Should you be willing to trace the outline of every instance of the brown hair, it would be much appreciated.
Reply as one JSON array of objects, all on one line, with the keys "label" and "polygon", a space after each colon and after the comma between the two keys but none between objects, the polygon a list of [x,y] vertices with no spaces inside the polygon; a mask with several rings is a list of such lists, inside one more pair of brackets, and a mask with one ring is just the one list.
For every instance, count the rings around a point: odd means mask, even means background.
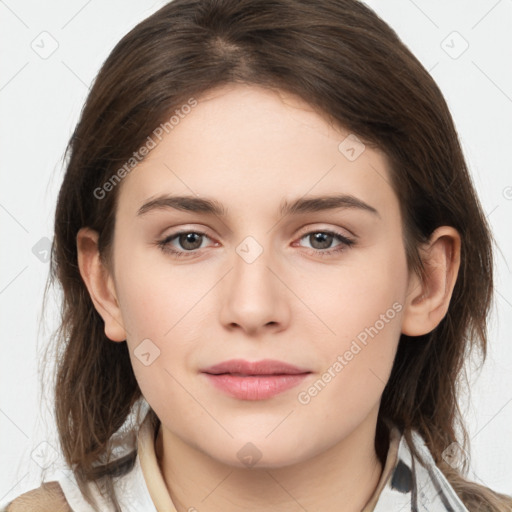
[{"label": "brown hair", "polygon": [[[50,281],[58,280],[63,290],[62,322],[56,334],[58,361],[55,390],[55,410],[60,442],[67,464],[72,467],[83,494],[91,501],[85,483],[103,479],[116,509],[120,510],[112,485],[113,465],[97,465],[97,460],[109,461],[110,439],[123,424],[141,393],[132,370],[126,342],[114,343],[105,337],[103,321],[94,307],[77,267],[76,234],[83,225],[98,231],[100,252],[108,264],[120,185],[98,200],[97,191],[136,151],[159,124],[165,123],[173,111],[211,88],[233,82],[259,85],[293,93],[367,143],[383,150],[391,164],[393,186],[400,200],[408,265],[420,275],[425,274],[417,249],[439,225],[454,226],[462,236],[461,266],[447,315],[431,333],[412,339],[402,334],[392,372],[382,396],[375,446],[381,461],[386,459],[385,418],[400,426],[409,442],[411,428],[422,434],[435,460],[469,510],[510,511],[512,499],[464,479],[468,460],[462,460],[464,471],[452,468],[443,460],[443,451],[461,435],[460,444],[467,450],[468,438],[458,405],[459,379],[470,351],[475,347],[485,361],[487,337],[487,317],[493,293],[492,238],[470,178],[448,106],[433,79],[388,25],[363,3],[353,0],[174,0],[133,28],[114,48],[97,75],[66,151],[69,160],[57,203]],[[117,471],[130,470],[134,453],[125,462]]]}]

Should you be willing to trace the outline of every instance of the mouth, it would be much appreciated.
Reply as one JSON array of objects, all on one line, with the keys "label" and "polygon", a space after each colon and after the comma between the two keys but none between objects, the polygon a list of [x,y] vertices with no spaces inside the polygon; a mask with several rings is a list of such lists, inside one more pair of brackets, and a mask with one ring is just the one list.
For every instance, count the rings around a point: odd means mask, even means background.
[{"label": "mouth", "polygon": [[269,359],[256,362],[250,362],[242,360],[229,360],[202,370],[208,381],[218,389],[231,396],[243,400],[264,400],[272,397],[298,385],[312,372],[284,362]]}]

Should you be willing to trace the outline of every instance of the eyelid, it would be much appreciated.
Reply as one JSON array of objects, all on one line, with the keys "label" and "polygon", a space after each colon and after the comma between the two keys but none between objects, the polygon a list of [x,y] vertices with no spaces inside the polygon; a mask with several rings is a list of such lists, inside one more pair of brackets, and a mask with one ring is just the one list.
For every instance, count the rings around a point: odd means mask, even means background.
[{"label": "eyelid", "polygon": [[[312,226],[311,224],[299,230],[298,236],[301,237],[312,232],[328,232],[337,233],[348,238],[353,238],[355,241],[359,238],[353,231],[345,227],[337,226],[325,226],[327,225],[320,226],[313,224]],[[344,235],[340,232],[340,230],[345,232],[348,234]]]},{"label": "eyelid", "polygon": [[164,233],[170,230],[172,230],[169,235],[160,234],[157,238],[164,239],[183,233],[189,233],[191,232],[203,234],[213,240],[215,237],[211,235],[211,230],[205,226],[201,225],[184,224],[179,224],[175,226],[168,226],[160,233]]}]

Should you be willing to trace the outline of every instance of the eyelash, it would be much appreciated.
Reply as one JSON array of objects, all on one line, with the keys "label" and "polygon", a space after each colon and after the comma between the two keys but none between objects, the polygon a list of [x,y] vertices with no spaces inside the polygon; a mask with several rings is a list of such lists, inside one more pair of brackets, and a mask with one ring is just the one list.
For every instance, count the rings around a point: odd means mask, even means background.
[{"label": "eyelash", "polygon": [[[320,233],[324,234],[333,235],[341,244],[335,248],[327,250],[313,249],[308,250],[313,251],[315,255],[319,255],[321,257],[328,257],[341,252],[355,244],[355,240],[347,237],[335,231],[327,230],[314,230],[303,234],[299,239],[300,240],[307,236]],[[171,254],[177,258],[182,258],[193,257],[199,249],[195,249],[194,251],[178,251],[170,247],[170,242],[183,234],[194,234],[210,238],[206,233],[200,231],[184,230],[171,234],[162,240],[157,242],[157,246],[166,254]]]}]

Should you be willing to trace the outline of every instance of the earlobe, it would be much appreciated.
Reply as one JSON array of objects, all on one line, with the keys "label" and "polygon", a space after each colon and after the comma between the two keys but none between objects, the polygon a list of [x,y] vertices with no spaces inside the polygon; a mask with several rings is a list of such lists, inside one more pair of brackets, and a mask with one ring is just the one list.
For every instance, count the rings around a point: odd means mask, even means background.
[{"label": "earlobe", "polygon": [[126,341],[126,334],[112,276],[110,274],[101,260],[98,248],[98,233],[90,228],[83,228],[78,231],[76,242],[77,240],[78,263],[80,273],[96,310],[104,320],[105,326],[105,335],[112,341]]},{"label": "earlobe", "polygon": [[420,336],[433,331],[446,315],[456,281],[460,265],[460,236],[455,228],[448,226],[443,226],[436,229],[432,234],[426,247],[422,247],[421,254],[425,269],[425,275],[421,278],[415,274],[410,277],[402,323],[402,333],[409,336]]}]

